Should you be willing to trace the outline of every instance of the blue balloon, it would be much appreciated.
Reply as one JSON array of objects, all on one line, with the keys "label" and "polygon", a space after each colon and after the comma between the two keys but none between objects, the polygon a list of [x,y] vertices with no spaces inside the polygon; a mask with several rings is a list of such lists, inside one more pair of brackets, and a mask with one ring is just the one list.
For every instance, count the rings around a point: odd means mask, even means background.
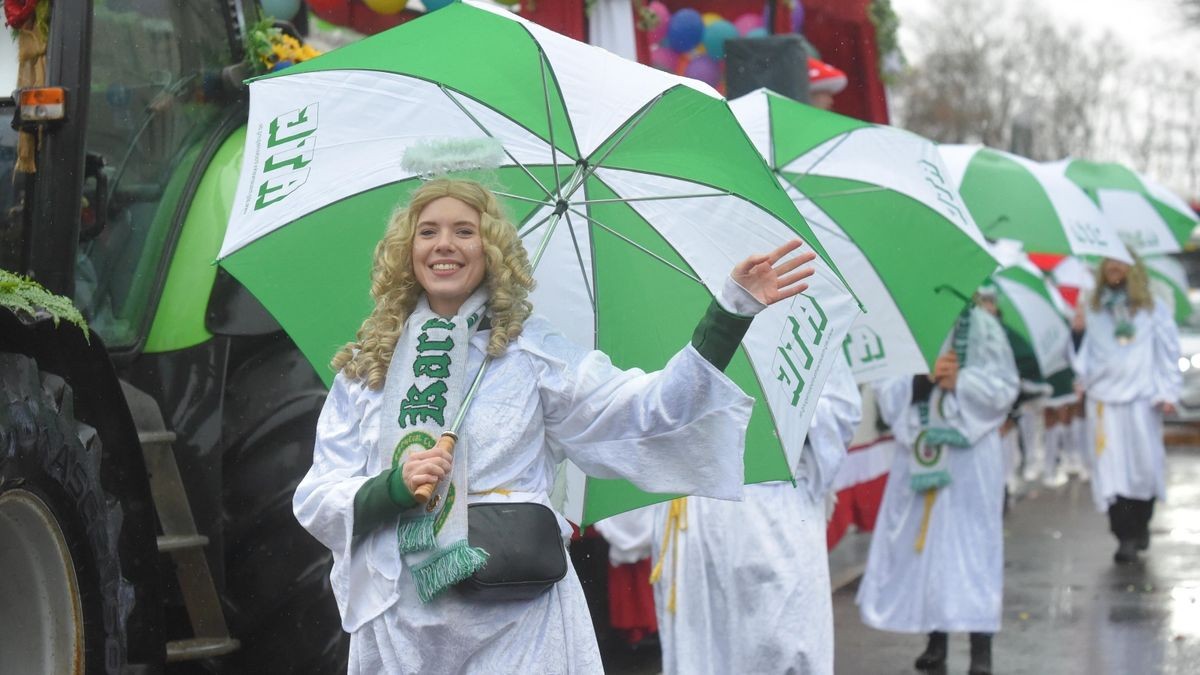
[{"label": "blue balloon", "polygon": [[707,54],[718,60],[723,58],[725,54],[725,44],[726,40],[739,37],[738,29],[730,22],[726,20],[717,20],[706,27],[703,39]]},{"label": "blue balloon", "polygon": [[768,32],[766,28],[760,27],[748,31],[744,37],[749,38],[763,38],[768,36]]},{"label": "blue balloon", "polygon": [[690,8],[685,8],[674,13],[669,20],[666,41],[668,46],[675,51],[681,53],[689,52],[699,44],[703,38],[705,30],[705,26],[699,12]]},{"label": "blue balloon", "polygon": [[424,0],[423,3],[427,12],[432,12],[443,8],[451,4],[455,0]]}]

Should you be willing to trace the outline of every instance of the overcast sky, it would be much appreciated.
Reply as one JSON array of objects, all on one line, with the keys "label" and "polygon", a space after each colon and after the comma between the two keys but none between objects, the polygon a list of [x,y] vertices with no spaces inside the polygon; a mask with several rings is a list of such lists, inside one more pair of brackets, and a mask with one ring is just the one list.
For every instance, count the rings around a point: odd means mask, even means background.
[{"label": "overcast sky", "polygon": [[[1079,25],[1083,30],[1097,34],[1110,29],[1135,53],[1141,56],[1162,58],[1171,61],[1195,65],[1200,62],[1200,27],[1183,26],[1178,0],[1033,0],[1031,4],[1043,9],[1067,22]],[[919,37],[914,34],[911,21],[905,22],[906,17],[926,14],[931,6],[935,6],[940,0],[892,0],[892,5],[901,19],[901,32],[902,46],[907,50],[913,50]],[[1022,0],[1003,0],[1009,5],[1020,6]]]}]

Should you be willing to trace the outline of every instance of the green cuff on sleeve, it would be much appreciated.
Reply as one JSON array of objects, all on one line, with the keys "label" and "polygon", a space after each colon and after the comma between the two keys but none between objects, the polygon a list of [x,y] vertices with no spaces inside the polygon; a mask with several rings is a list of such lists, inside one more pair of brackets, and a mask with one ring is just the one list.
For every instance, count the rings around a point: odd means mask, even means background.
[{"label": "green cuff on sleeve", "polygon": [[354,536],[370,532],[380,525],[393,519],[402,511],[416,505],[416,501],[404,484],[400,468],[394,468],[383,472],[365,482],[355,495],[354,504]]},{"label": "green cuff on sleeve", "polygon": [[717,301],[713,300],[693,333],[692,345],[700,354],[716,368],[723,371],[728,365],[754,318],[734,314],[724,309]]}]

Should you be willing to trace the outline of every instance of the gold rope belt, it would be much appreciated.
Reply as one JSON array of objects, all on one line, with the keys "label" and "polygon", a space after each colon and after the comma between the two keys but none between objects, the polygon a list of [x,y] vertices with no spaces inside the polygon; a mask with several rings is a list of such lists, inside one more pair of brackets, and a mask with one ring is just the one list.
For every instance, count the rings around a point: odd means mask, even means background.
[{"label": "gold rope belt", "polygon": [[660,554],[653,568],[649,579],[651,584],[657,584],[662,578],[663,564],[669,550],[671,558],[672,572],[671,584],[668,593],[667,612],[674,614],[676,609],[677,563],[679,545],[677,541],[679,532],[687,529],[687,503],[686,498],[678,498],[670,501],[662,544],[660,548]]}]

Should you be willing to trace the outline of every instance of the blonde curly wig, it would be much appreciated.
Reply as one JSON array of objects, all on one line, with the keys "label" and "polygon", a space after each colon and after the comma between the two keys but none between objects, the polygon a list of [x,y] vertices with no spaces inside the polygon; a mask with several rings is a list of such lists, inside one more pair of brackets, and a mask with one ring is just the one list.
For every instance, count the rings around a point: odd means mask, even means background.
[{"label": "blonde curly wig", "polygon": [[353,380],[364,380],[370,389],[381,390],[398,339],[423,290],[415,276],[412,257],[413,242],[418,218],[426,206],[442,197],[453,197],[475,209],[481,216],[480,232],[486,263],[483,283],[489,290],[489,308],[491,315],[491,334],[487,349],[488,354],[499,357],[518,336],[533,308],[527,298],[535,283],[526,252],[514,226],[504,215],[497,197],[484,186],[474,181],[438,179],[426,183],[413,192],[407,205],[393,213],[385,233],[375,250],[371,291],[376,306],[357,331],[356,340],[343,346],[332,359],[331,367]]},{"label": "blonde curly wig", "polygon": [[[1134,262],[1130,267],[1124,282],[1130,310],[1134,314],[1142,310],[1152,311],[1154,306],[1154,299],[1150,289],[1148,272],[1140,256],[1130,250],[1129,252]],[[1090,300],[1091,310],[1097,312],[1101,310],[1101,290],[1107,286],[1104,276],[1104,266],[1110,261],[1106,259],[1096,268],[1095,277],[1095,289]]]}]

